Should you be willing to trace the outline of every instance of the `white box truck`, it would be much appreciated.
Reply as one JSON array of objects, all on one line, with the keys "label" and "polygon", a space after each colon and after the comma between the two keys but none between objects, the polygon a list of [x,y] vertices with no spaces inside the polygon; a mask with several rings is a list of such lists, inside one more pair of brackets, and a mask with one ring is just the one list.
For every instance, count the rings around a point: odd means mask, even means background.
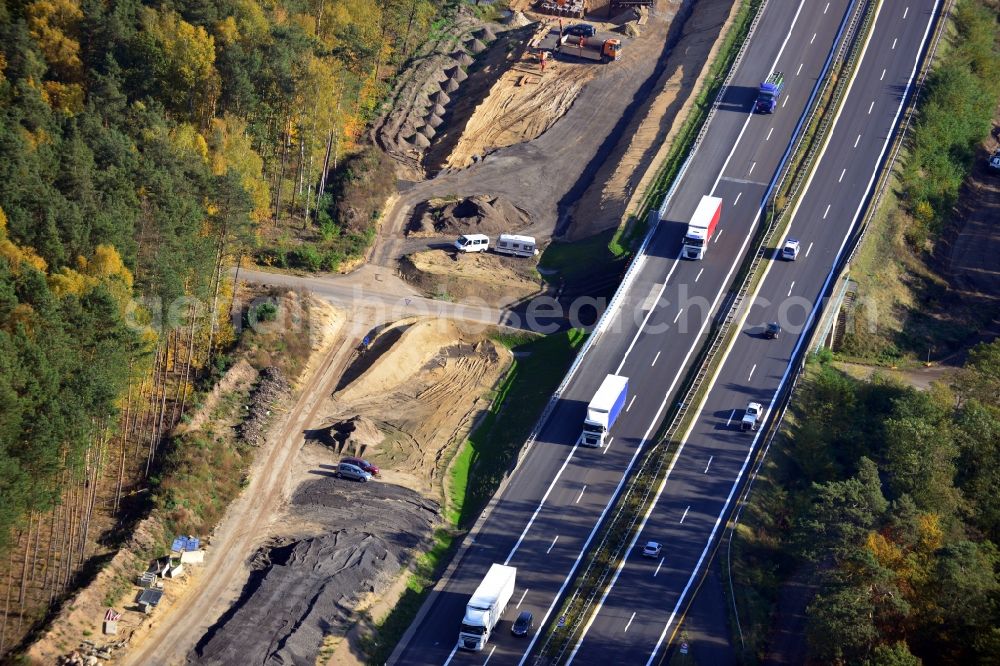
[{"label": "white box truck", "polygon": [[605,378],[589,404],[581,435],[578,441],[580,445],[599,448],[603,447],[607,433],[615,423],[625,404],[627,393],[628,377],[609,374]]},{"label": "white box truck", "polygon": [[683,258],[699,260],[703,258],[707,245],[713,234],[719,222],[721,214],[722,199],[717,197],[703,196],[691,219],[684,237],[682,254]]},{"label": "white box truck", "polygon": [[459,646],[464,649],[478,651],[483,650],[514,592],[517,568],[493,563],[490,569],[468,602],[459,635]]}]

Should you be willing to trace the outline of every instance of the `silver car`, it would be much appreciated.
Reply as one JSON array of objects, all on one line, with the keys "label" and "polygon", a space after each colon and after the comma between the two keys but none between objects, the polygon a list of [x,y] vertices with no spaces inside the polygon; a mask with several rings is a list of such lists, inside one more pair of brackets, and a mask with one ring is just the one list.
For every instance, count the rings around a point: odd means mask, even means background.
[{"label": "silver car", "polygon": [[339,477],[364,482],[371,480],[372,474],[364,470],[358,466],[350,463],[342,462],[338,465],[337,474]]}]

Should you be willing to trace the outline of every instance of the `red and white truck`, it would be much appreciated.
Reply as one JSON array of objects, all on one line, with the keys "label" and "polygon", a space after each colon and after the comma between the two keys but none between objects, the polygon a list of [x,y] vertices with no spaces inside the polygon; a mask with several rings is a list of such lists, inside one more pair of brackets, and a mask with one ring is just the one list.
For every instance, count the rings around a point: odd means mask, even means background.
[{"label": "red and white truck", "polygon": [[720,219],[723,199],[706,195],[702,198],[691,219],[683,240],[682,257],[697,260],[702,259],[708,242],[712,238]]}]

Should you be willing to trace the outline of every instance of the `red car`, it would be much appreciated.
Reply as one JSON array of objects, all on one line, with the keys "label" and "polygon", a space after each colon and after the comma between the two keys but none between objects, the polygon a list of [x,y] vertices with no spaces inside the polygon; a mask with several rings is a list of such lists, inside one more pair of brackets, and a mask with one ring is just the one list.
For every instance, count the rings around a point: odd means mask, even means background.
[{"label": "red car", "polygon": [[352,464],[373,475],[374,476],[378,476],[380,471],[378,467],[366,460],[354,457],[346,457],[341,460],[341,462]]}]

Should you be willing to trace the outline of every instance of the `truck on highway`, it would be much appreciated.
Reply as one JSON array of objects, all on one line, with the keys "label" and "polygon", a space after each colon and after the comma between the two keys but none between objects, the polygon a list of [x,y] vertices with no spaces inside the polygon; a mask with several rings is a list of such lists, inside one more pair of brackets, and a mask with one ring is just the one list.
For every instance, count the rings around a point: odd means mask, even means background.
[{"label": "truck on highway", "polygon": [[749,402],[745,411],[740,425],[743,431],[754,431],[758,430],[763,412],[762,404],[755,402]]},{"label": "truck on highway", "polygon": [[721,214],[722,199],[717,197],[703,196],[691,219],[683,240],[682,254],[684,258],[697,260],[702,259],[708,242],[711,238],[718,224]]},{"label": "truck on highway", "polygon": [[514,592],[517,568],[494,563],[471,597],[467,604],[459,635],[459,646],[464,649],[478,651],[483,650]]},{"label": "truck on highway", "polygon": [[627,397],[628,377],[609,374],[605,378],[587,407],[587,414],[578,443],[583,446],[603,448],[607,434],[616,421],[624,406]]},{"label": "truck on highway", "polygon": [[765,81],[760,84],[758,95],[755,106],[757,113],[772,113],[776,110],[777,103],[783,91],[784,80],[783,73],[779,72],[773,72]]}]

